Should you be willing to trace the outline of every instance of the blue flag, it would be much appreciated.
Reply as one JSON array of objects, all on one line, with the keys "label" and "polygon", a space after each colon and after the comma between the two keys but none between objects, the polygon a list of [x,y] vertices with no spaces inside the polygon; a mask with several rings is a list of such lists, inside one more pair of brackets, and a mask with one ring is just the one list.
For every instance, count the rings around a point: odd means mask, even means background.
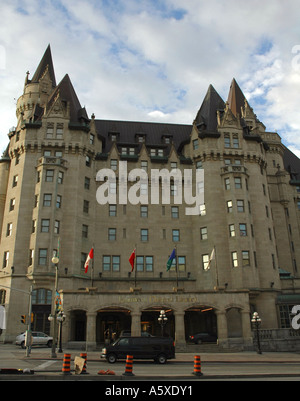
[{"label": "blue flag", "polygon": [[173,262],[174,258],[175,260],[176,254],[175,248],[174,248],[168,260],[167,265],[167,271],[169,271]]}]

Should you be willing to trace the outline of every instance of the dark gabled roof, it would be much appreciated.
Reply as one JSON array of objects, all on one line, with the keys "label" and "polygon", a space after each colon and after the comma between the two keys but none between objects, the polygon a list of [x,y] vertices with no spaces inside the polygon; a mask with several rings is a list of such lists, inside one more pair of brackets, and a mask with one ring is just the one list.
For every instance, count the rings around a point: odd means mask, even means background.
[{"label": "dark gabled roof", "polygon": [[137,135],[143,135],[145,138],[145,145],[148,147],[161,147],[165,149],[165,154],[169,153],[172,144],[164,144],[163,138],[167,136],[171,138],[171,143],[172,141],[177,152],[180,149],[181,145],[184,141],[188,140],[192,129],[191,125],[170,124],[147,122],[124,121],[104,120],[95,120],[96,128],[98,134],[101,138],[105,138],[105,144],[103,149],[103,153],[109,152],[112,146],[111,133],[119,134],[116,144],[121,146],[132,145],[138,146],[140,149],[141,145],[137,139]]},{"label": "dark gabled roof", "polygon": [[81,118],[88,121],[88,117],[85,108],[82,108],[68,74],[67,73],[55,89],[48,101],[47,109],[49,109],[53,103],[55,99],[59,92],[60,101],[64,102],[68,102],[70,109],[70,121],[75,122],[79,121]]},{"label": "dark gabled roof", "polygon": [[48,69],[52,82],[52,86],[54,87],[56,86],[56,82],[54,69],[53,64],[51,51],[50,44],[49,44],[40,62],[38,67],[30,81],[31,82],[33,83],[38,82],[44,73],[48,65]]},{"label": "dark gabled roof", "polygon": [[203,130],[212,131],[212,132],[217,131],[217,110],[224,110],[225,104],[223,100],[217,92],[212,85],[210,85],[207,92],[203,102],[199,110],[195,119],[195,122],[199,130]]}]

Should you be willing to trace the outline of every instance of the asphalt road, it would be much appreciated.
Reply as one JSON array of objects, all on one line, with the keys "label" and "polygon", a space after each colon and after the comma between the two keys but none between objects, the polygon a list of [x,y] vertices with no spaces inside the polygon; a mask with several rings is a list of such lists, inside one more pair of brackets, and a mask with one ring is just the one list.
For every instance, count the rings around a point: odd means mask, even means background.
[{"label": "asphalt road", "polygon": [[[86,367],[87,375],[74,375],[74,356],[81,353],[75,350],[72,354],[71,366],[72,380],[147,380],[151,381],[162,380],[214,380],[300,380],[300,356],[278,354],[278,357],[268,358],[264,355],[256,357],[255,355],[239,354],[228,356],[224,354],[211,358],[203,356],[204,361],[201,362],[202,377],[194,376],[194,363],[191,355],[181,355],[177,359],[169,361],[164,365],[157,364],[152,361],[133,361],[133,377],[124,377],[125,367],[125,361],[121,361],[111,364],[99,358],[100,353],[91,354]],[[51,380],[59,380],[63,379],[62,368],[62,354],[58,355],[57,359],[50,359],[50,351],[44,348],[34,348],[30,356],[26,358],[25,351],[14,345],[0,345],[0,369],[6,368],[27,369],[34,371],[34,375],[17,375],[17,380],[29,379],[34,380],[44,377]],[[99,375],[98,371],[110,369],[116,375]],[[0,380],[3,380],[2,374]]]}]

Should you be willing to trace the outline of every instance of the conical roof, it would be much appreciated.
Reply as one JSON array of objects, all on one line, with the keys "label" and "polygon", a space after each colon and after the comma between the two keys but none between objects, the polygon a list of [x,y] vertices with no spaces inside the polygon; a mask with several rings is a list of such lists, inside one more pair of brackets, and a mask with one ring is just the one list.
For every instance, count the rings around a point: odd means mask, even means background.
[{"label": "conical roof", "polygon": [[68,74],[66,74],[54,91],[51,96],[49,100],[47,108],[51,107],[56,97],[59,92],[59,96],[62,101],[69,102],[70,110],[70,121],[77,121],[81,118],[88,120],[88,117],[85,108],[82,108]]},{"label": "conical roof", "polygon": [[48,65],[48,69],[52,82],[52,86],[54,87],[56,86],[56,82],[54,69],[53,64],[51,51],[50,44],[49,44],[37,68],[30,82],[34,82],[32,83],[38,82],[44,73]]},{"label": "conical roof", "polygon": [[199,110],[195,119],[195,123],[199,126],[204,125],[206,130],[211,131],[216,131],[217,127],[217,110],[224,110],[225,104],[223,100],[217,92],[212,85],[210,85],[207,92],[202,104]]},{"label": "conical roof", "polygon": [[240,117],[241,115],[241,108],[244,108],[245,102],[245,96],[234,78],[233,79],[231,83],[228,98],[228,104],[230,109],[236,118],[238,113]]}]

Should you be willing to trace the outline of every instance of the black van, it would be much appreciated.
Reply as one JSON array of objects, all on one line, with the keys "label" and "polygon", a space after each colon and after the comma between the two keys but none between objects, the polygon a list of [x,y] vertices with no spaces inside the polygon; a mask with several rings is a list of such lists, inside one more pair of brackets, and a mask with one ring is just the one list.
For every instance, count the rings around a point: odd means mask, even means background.
[{"label": "black van", "polygon": [[135,359],[152,359],[156,362],[163,364],[169,359],[175,358],[175,346],[172,338],[158,337],[120,337],[115,343],[104,348],[102,350],[101,358],[106,358],[109,363],[115,363],[119,359],[126,359],[127,355],[131,355]]}]

